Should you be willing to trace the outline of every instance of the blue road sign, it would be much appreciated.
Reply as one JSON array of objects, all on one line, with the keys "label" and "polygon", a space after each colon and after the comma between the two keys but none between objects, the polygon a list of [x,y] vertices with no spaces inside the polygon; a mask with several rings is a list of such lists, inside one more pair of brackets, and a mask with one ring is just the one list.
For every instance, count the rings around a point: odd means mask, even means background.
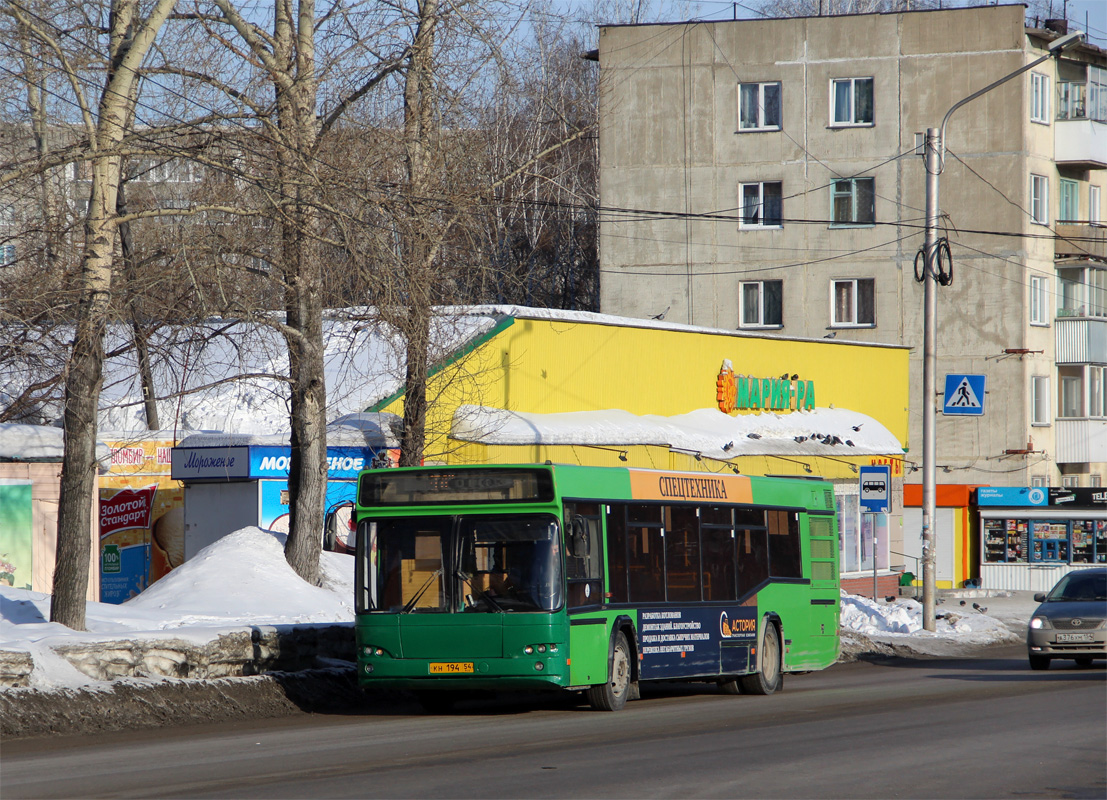
[{"label": "blue road sign", "polygon": [[971,374],[946,374],[943,414],[952,415],[980,416],[984,414],[984,405],[986,376]]},{"label": "blue road sign", "polygon": [[862,509],[869,512],[883,512],[888,510],[890,503],[891,482],[890,467],[885,465],[883,466],[860,466],[859,471],[859,482],[860,486],[859,501]]}]

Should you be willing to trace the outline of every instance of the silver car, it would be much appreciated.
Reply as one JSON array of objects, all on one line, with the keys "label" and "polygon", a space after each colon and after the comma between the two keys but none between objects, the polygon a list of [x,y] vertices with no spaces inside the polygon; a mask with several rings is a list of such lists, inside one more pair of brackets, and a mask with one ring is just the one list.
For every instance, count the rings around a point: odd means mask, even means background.
[{"label": "silver car", "polygon": [[1033,670],[1048,670],[1051,659],[1062,658],[1075,660],[1079,666],[1089,666],[1094,659],[1107,659],[1107,567],[1094,567],[1075,570],[1063,576],[1048,594],[1037,593],[1034,599],[1040,603],[1029,623],[1027,639],[1029,663]]}]

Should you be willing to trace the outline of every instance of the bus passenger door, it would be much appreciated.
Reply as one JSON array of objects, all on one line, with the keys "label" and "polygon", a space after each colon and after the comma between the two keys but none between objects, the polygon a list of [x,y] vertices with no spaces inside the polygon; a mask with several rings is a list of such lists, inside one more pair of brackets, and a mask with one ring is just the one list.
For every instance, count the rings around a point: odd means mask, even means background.
[{"label": "bus passenger door", "polygon": [[567,590],[567,603],[570,625],[569,661],[571,685],[586,685],[606,681],[609,632],[606,618],[581,613],[591,610],[599,611],[603,603],[603,556],[599,503],[566,503],[564,519]]}]

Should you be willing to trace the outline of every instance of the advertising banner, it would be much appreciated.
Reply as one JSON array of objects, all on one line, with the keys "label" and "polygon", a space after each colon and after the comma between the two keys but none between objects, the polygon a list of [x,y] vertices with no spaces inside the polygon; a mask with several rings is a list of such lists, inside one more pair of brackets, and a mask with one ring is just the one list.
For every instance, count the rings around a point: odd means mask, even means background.
[{"label": "advertising banner", "polygon": [[172,442],[164,440],[108,441],[112,454],[112,469],[100,478],[100,540],[101,602],[120,604],[139,593],[184,561],[183,487],[181,483],[170,478]]},{"label": "advertising banner", "polygon": [[748,666],[749,648],[755,646],[757,633],[756,606],[735,606],[724,608],[670,607],[644,608],[640,611],[638,632],[642,650],[641,673],[642,678],[671,678],[719,672],[721,666],[723,671],[745,672]]}]

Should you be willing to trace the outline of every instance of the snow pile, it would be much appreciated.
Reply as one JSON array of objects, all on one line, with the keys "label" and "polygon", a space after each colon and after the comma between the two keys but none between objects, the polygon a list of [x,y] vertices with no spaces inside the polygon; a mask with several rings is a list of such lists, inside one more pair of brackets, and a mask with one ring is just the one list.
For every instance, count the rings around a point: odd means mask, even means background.
[{"label": "snow pile", "polygon": [[31,685],[44,688],[86,685],[93,682],[51,651],[52,645],[125,637],[149,639],[165,636],[164,632],[199,643],[212,641],[222,632],[252,625],[344,623],[353,622],[353,559],[348,555],[326,552],[321,553],[322,588],[304,582],[286,562],[283,550],[284,536],[250,526],[218,540],[139,595],[120,605],[88,602],[86,613],[87,631],[79,632],[49,621],[50,595],[0,585],[0,649],[30,651],[36,663]]},{"label": "snow pile", "polygon": [[840,627],[844,630],[863,634],[873,639],[880,640],[886,637],[903,637],[908,636],[945,638],[954,637],[976,644],[998,643],[1018,640],[1002,621],[970,606],[958,606],[953,609],[940,607],[936,611],[936,630],[932,632],[924,631],[922,621],[923,606],[912,598],[898,598],[887,604],[867,598],[848,594],[843,591],[841,596]]}]

